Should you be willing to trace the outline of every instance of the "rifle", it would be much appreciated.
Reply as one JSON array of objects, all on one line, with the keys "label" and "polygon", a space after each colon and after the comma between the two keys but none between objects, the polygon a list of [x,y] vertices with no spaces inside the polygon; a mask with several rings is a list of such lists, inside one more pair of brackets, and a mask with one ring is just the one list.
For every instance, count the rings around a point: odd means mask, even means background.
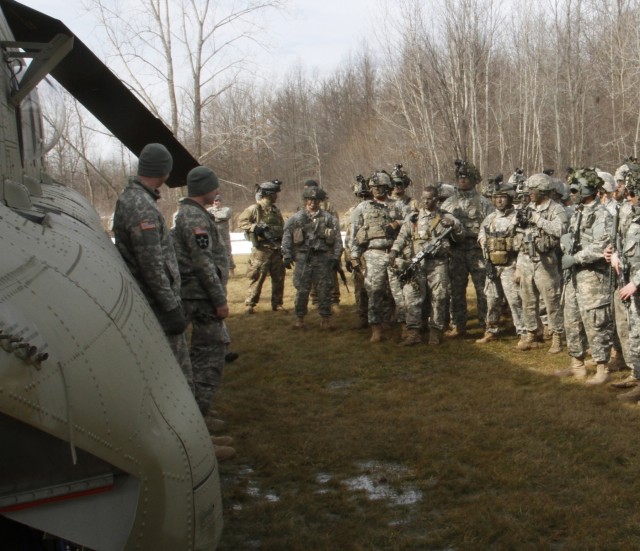
[{"label": "rifle", "polygon": [[[488,279],[494,282],[498,277],[497,271],[495,266],[490,259],[490,255],[488,249],[487,251],[486,245],[482,248],[486,266],[485,267],[485,274]],[[490,233],[488,237],[492,237],[496,236]]]},{"label": "rifle", "polygon": [[[629,276],[628,267],[626,264],[622,244],[622,236],[619,230],[619,214],[620,206],[619,203],[616,207],[616,212],[614,218],[614,234],[615,238],[613,242],[613,253],[617,252],[619,263],[619,273],[615,277],[614,272],[613,267],[610,267],[611,273],[612,286],[615,290],[614,278],[618,280],[620,288],[624,287],[629,281]],[[627,318],[629,322],[629,310],[631,303],[631,299],[626,299],[622,301],[627,310]]]},{"label": "rifle", "polygon": [[[580,229],[583,212],[583,205],[581,204],[576,207],[577,218],[576,216],[575,232],[571,235],[571,239],[568,245],[566,254],[572,256],[577,254],[580,243]],[[566,288],[571,281],[574,273],[574,268],[572,267],[565,270],[563,274],[563,289],[561,299],[561,303],[563,302]]]},{"label": "rifle", "polygon": [[257,237],[261,237],[276,248],[281,248],[281,240],[277,239],[273,234],[270,227],[264,222],[260,222],[256,225],[256,229],[260,229],[259,233],[254,232]]},{"label": "rifle", "polygon": [[449,235],[453,229],[453,227],[449,227],[444,230],[444,232],[432,240],[410,260],[410,264],[399,274],[399,281],[404,285],[415,276],[415,273],[422,260],[428,256],[434,255],[438,250],[443,239]]},{"label": "rifle", "polygon": [[345,272],[340,263],[339,263],[337,268],[336,270],[341,280],[347,291],[347,293],[350,293],[350,289],[349,289]]}]

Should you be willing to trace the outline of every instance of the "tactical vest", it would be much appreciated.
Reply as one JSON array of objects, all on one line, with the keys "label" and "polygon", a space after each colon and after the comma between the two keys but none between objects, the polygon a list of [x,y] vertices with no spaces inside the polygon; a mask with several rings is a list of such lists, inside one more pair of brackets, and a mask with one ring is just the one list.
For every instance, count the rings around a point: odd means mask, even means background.
[{"label": "tactical vest", "polygon": [[514,243],[513,229],[507,229],[502,231],[496,230],[496,221],[500,213],[497,211],[485,232],[486,240],[484,245],[491,263],[498,266],[508,264],[514,258],[517,253],[517,249]]},{"label": "tactical vest", "polygon": [[330,222],[330,218],[325,214],[322,213],[312,218],[305,214],[296,224],[293,230],[292,240],[294,245],[299,246],[306,244],[314,250],[322,251],[327,250],[334,244],[338,233],[337,228]]},{"label": "tactical vest", "polygon": [[385,244],[376,243],[376,245],[380,244],[381,246],[375,247],[372,242],[381,240],[388,241],[387,229],[389,225],[394,219],[390,215],[387,206],[377,204],[373,201],[368,201],[368,203],[362,210],[362,216],[363,222],[356,234],[355,238],[358,245],[363,246],[371,245],[373,248],[385,248]]}]

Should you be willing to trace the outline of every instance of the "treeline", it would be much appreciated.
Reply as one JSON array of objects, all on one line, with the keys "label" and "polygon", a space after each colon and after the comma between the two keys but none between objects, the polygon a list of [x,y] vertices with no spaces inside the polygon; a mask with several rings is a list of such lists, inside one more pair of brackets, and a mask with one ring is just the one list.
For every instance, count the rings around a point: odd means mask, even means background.
[{"label": "treeline", "polygon": [[[640,126],[640,2],[636,0],[545,0],[541,3],[516,1],[504,4],[490,0],[400,0],[389,4],[389,11],[362,44],[362,49],[328,76],[316,77],[305,67],[294,68],[282,78],[262,82],[244,77],[236,79],[222,91],[208,96],[195,120],[192,109],[185,109],[178,135],[204,164],[211,167],[222,177],[224,200],[238,211],[253,201],[253,184],[278,177],[284,184],[279,205],[286,211],[298,205],[303,182],[310,177],[318,180],[341,211],[353,202],[351,187],[358,172],[367,176],[375,169],[391,170],[400,161],[414,181],[414,196],[425,183],[452,180],[454,158],[473,160],[484,177],[522,167],[528,174],[552,167],[561,175],[567,166],[596,165],[611,172],[628,155],[637,155]],[[66,134],[49,158],[54,176],[87,192],[102,213],[108,213],[132,163],[125,151],[117,158],[90,158],[89,126],[70,110]]]}]

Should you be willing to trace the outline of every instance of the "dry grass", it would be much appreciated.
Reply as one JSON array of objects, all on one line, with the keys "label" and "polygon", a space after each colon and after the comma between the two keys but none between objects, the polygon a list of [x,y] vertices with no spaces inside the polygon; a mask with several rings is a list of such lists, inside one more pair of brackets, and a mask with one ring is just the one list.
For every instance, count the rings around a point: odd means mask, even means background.
[{"label": "dry grass", "polygon": [[[640,525],[636,508],[640,467],[636,439],[640,431],[640,407],[619,404],[613,391],[555,379],[550,373],[568,363],[567,353],[550,357],[544,349],[524,354],[514,350],[515,336],[484,346],[473,343],[482,330],[472,324],[469,339],[445,342],[441,347],[398,347],[393,340],[371,347],[368,332],[352,329],[356,321],[352,295],[343,296],[343,306],[334,334],[293,331],[294,315],[270,312],[269,284],[254,316],[242,314],[246,283],[242,257],[236,275],[228,285],[232,312],[229,325],[240,360],[228,366],[216,406],[236,440],[238,459],[221,466],[226,522],[220,549],[323,550],[563,549],[640,549]],[[387,499],[371,499],[368,491],[352,489],[344,482],[365,475],[378,490],[387,490]],[[292,309],[293,286],[287,279],[285,307]],[[320,320],[314,312],[308,322],[316,328]],[[404,498],[414,503],[396,504]]]}]

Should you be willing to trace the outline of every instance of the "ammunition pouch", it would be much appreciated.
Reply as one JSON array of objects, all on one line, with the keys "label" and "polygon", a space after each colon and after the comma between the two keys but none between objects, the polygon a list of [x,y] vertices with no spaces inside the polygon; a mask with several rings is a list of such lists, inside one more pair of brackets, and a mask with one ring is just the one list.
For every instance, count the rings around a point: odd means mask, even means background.
[{"label": "ammunition pouch", "polygon": [[300,245],[305,242],[303,228],[301,227],[297,227],[293,229],[292,240],[294,245]]},{"label": "ammunition pouch", "polygon": [[324,239],[326,244],[330,246],[334,244],[336,239],[336,230],[333,228],[326,228],[324,234]]},{"label": "ammunition pouch", "polygon": [[386,239],[387,235],[385,229],[381,226],[369,227],[368,225],[364,225],[360,227],[355,236],[356,243],[360,246],[366,246],[371,240],[376,239]]},{"label": "ammunition pouch", "polygon": [[494,251],[489,253],[489,261],[494,265],[506,265],[509,260],[509,256],[507,251]]},{"label": "ammunition pouch", "polygon": [[544,233],[536,237],[534,241],[537,252],[543,254],[551,251],[557,249],[559,243],[558,239],[547,234]]}]

